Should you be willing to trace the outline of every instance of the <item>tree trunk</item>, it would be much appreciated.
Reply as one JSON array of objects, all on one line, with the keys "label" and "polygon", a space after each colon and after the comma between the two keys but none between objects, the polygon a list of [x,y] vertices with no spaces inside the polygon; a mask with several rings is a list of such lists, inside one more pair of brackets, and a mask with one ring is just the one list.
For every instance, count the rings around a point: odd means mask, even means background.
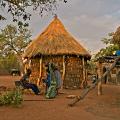
[{"label": "tree trunk", "polygon": [[21,77],[24,73],[24,66],[22,58],[22,56],[18,54],[16,54],[17,59],[19,63],[20,69],[20,71]]},{"label": "tree trunk", "polygon": [[81,88],[86,88],[87,86],[86,73],[85,64],[85,60],[83,56],[82,60],[83,70],[83,79],[81,84]]},{"label": "tree trunk", "polygon": [[116,80],[116,84],[119,84],[120,78],[120,69],[117,67]]},{"label": "tree trunk", "polygon": [[39,77],[37,81],[37,86],[41,85],[40,84],[42,73],[42,55],[39,61]]},{"label": "tree trunk", "polygon": [[97,96],[102,95],[102,81],[99,81],[98,84],[98,93],[97,94],[99,95]]},{"label": "tree trunk", "polygon": [[62,82],[61,89],[63,89],[63,84],[65,77],[66,66],[65,65],[65,56],[63,56],[63,69],[62,78]]}]

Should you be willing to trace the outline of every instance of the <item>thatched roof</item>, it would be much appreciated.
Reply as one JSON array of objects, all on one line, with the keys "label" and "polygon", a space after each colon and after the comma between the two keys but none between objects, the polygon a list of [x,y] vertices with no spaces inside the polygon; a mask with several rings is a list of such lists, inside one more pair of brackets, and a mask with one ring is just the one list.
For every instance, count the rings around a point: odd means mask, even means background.
[{"label": "thatched roof", "polygon": [[60,20],[56,17],[54,19],[44,31],[35,39],[30,43],[26,49],[24,55],[22,56],[27,57],[29,57],[27,58],[33,57],[37,55],[78,55],[83,56],[90,57],[90,55],[85,48],[82,47],[80,43],[79,43],[69,34]]}]

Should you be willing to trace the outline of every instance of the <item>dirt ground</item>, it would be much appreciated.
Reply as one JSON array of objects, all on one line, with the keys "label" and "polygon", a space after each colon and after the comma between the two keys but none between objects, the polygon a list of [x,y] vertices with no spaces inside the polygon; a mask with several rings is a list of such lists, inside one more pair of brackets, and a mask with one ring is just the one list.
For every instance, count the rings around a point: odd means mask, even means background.
[{"label": "dirt ground", "polygon": [[[63,90],[64,94],[61,94],[54,99],[50,101],[41,101],[45,99],[43,94],[38,96],[31,94],[25,94],[24,96],[24,100],[34,100],[32,101],[24,101],[21,107],[17,108],[11,107],[6,107],[4,106],[0,107],[0,120],[120,120],[120,86],[110,85],[103,85],[103,95],[101,96],[97,96],[97,90],[96,88],[89,93],[86,97],[85,99],[78,103],[73,107],[68,107],[68,103],[69,103],[73,100],[65,97],[71,94],[77,95],[81,95],[80,94],[82,90]],[[14,87],[14,81],[19,79],[19,77],[13,76],[0,76],[0,86],[5,86],[10,89]]]}]

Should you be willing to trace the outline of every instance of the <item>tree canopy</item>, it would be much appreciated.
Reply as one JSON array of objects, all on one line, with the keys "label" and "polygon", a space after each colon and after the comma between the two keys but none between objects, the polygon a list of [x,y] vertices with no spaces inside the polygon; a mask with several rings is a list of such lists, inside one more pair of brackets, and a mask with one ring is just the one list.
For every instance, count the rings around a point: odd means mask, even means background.
[{"label": "tree canopy", "polygon": [[101,41],[108,46],[106,48],[102,48],[95,56],[95,60],[101,57],[106,56],[113,55],[113,52],[120,49],[120,27],[118,27],[116,31],[111,33],[109,33],[107,37],[102,39]]},{"label": "tree canopy", "polygon": [[[41,16],[45,13],[43,12],[48,12],[52,11],[51,12],[55,10],[56,8],[57,10],[57,6],[59,2],[63,2],[65,3],[68,1],[66,0],[0,0],[0,7],[1,5],[0,9],[1,11],[3,10],[7,10],[7,12],[11,14],[13,18],[13,22],[18,22],[18,25],[21,24],[22,19],[23,21],[30,20],[31,16],[31,14],[28,10],[28,8],[30,8],[31,7],[33,11],[37,11],[38,12],[39,10],[39,13]],[[0,16],[0,20],[4,20],[5,18],[5,16],[1,15]],[[29,25],[27,24],[29,23],[25,22],[25,26]],[[21,22],[20,20],[21,18]]]},{"label": "tree canopy", "polygon": [[21,54],[25,48],[31,40],[30,41],[31,33],[28,29],[24,27],[18,28],[13,25],[8,25],[4,28],[6,29],[1,30],[0,37],[0,49],[3,54],[6,54],[10,52],[13,52],[17,54]]},{"label": "tree canopy", "polygon": [[30,41],[31,33],[26,27],[22,26],[17,28],[16,26],[12,25],[7,25],[2,31],[1,29],[0,36],[0,53],[2,56],[6,56],[6,58],[12,54],[15,56],[16,56],[17,62],[18,62],[22,73],[23,73],[24,68],[22,58],[22,53],[27,45],[29,44],[31,40]]},{"label": "tree canopy", "polygon": [[117,44],[119,47],[120,49],[120,27],[118,27],[115,33],[113,33],[111,41],[113,44]]}]

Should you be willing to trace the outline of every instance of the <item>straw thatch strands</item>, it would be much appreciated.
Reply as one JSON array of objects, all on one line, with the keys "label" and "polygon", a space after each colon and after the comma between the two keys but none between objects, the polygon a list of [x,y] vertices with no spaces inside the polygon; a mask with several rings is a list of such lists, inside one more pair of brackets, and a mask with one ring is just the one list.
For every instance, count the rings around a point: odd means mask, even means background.
[{"label": "straw thatch strands", "polygon": [[[79,88],[81,83],[86,77],[82,77],[85,76],[85,70],[86,62],[89,58],[90,60],[90,55],[86,49],[69,34],[59,19],[55,16],[54,20],[50,23],[48,27],[35,39],[30,43],[26,49],[23,56],[31,60],[31,64],[33,76],[33,79],[36,81],[39,77],[40,81],[41,79],[44,75],[44,65],[49,62],[52,62],[56,64],[60,70],[62,76],[63,82],[63,86],[66,88]],[[84,63],[82,62],[84,59]],[[84,69],[84,73],[83,71]]]}]

